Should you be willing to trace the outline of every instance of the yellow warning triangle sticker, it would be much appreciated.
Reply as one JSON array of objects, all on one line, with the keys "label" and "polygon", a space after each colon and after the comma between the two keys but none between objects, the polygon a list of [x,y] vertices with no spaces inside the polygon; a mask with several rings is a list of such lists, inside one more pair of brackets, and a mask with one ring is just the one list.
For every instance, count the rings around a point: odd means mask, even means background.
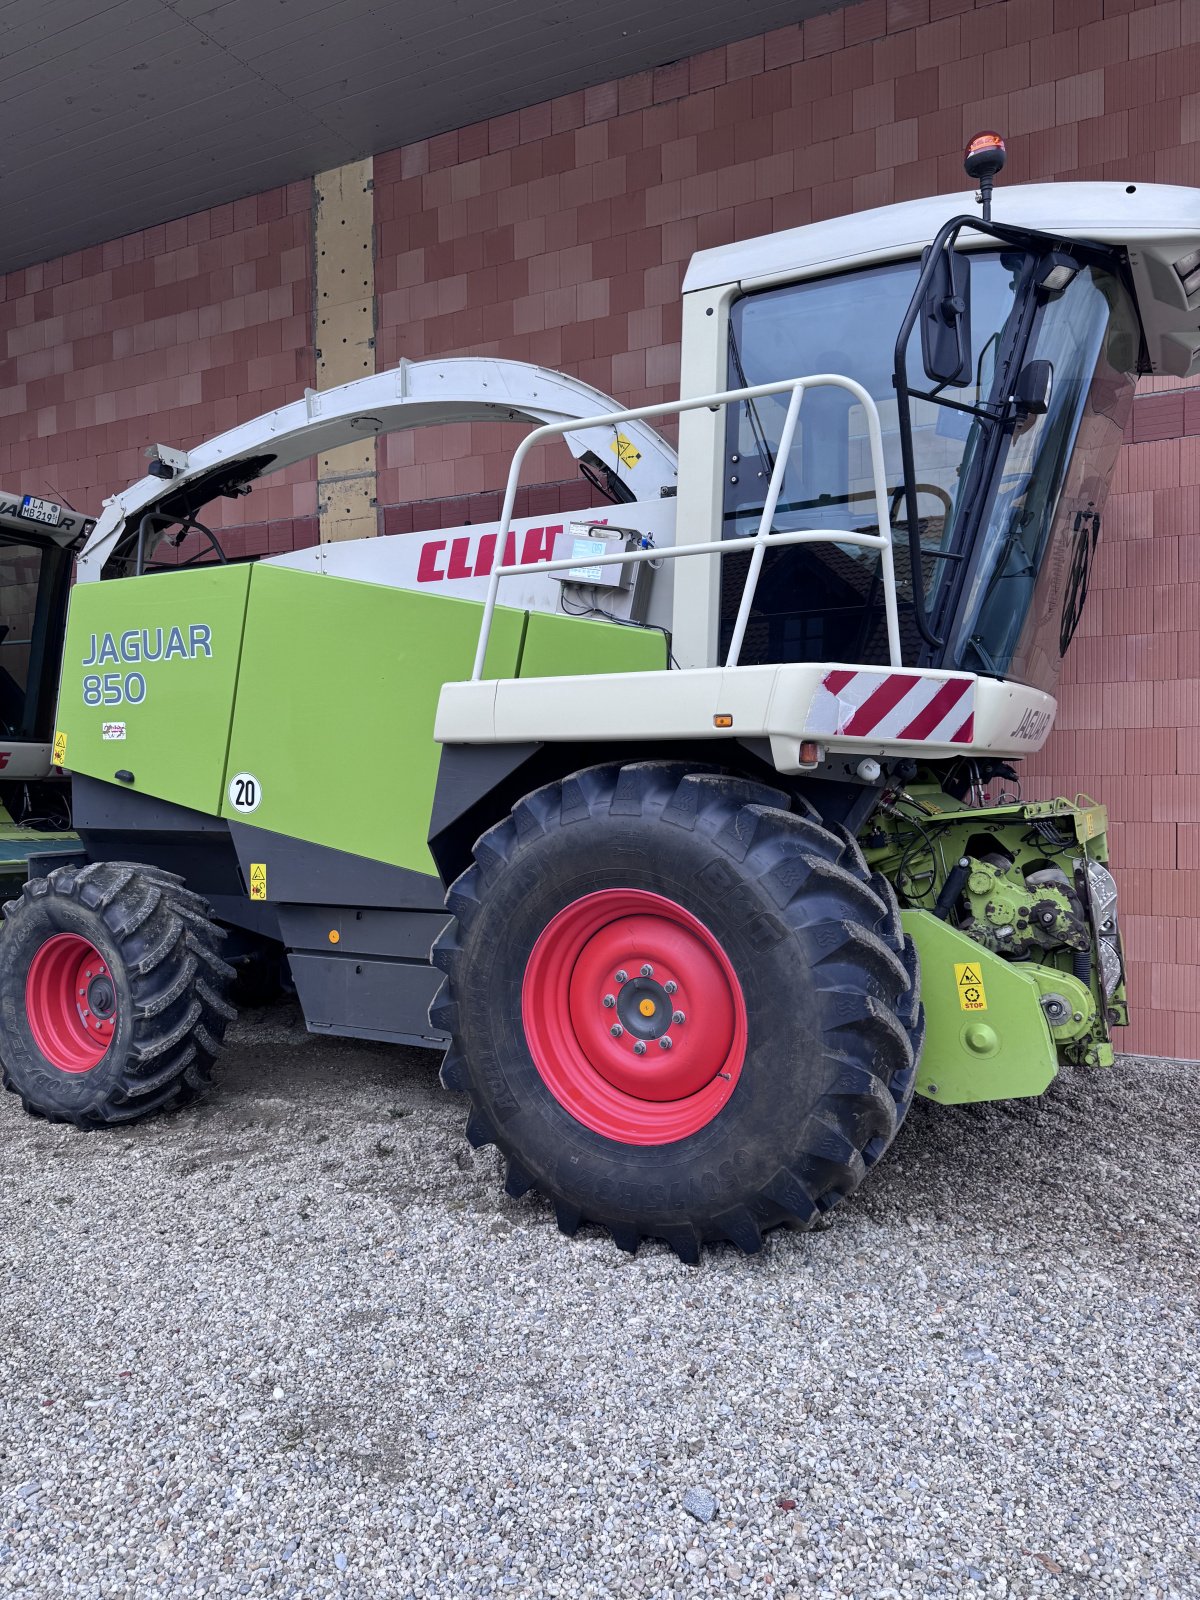
[{"label": "yellow warning triangle sticker", "polygon": [[614,441],[610,442],[609,448],[617,457],[620,463],[630,469],[635,468],[641,458],[641,453],[630,439],[622,433],[618,432]]},{"label": "yellow warning triangle sticker", "polygon": [[266,881],[265,864],[252,864],[250,876],[252,881]]},{"label": "yellow warning triangle sticker", "polygon": [[964,965],[959,970],[958,984],[961,988],[980,984],[981,980],[970,965]]}]

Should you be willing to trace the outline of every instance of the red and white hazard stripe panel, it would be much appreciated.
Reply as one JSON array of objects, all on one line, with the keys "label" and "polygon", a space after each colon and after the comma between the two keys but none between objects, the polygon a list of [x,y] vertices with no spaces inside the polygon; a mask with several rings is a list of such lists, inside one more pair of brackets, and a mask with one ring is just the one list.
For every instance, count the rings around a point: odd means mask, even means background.
[{"label": "red and white hazard stripe panel", "polygon": [[813,734],[926,741],[947,744],[971,744],[974,731],[974,679],[940,679],[877,671],[834,670],[826,674],[814,697],[808,725]]}]

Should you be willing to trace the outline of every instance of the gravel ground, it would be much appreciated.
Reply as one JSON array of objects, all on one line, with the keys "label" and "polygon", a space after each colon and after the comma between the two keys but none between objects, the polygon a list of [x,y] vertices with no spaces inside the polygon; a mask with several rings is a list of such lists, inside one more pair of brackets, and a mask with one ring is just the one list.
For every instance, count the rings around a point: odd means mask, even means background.
[{"label": "gravel ground", "polygon": [[[501,1195],[494,1152],[472,1154],[461,1137],[462,1107],[439,1089],[432,1055],[309,1037],[287,1009],[240,1025],[211,1103],[116,1135],[86,1135],[26,1120],[12,1096],[0,1096],[0,1594],[8,1596],[501,1596],[1189,1596],[1200,1594],[1200,1422],[1194,1352],[1198,1251],[1195,1145],[1200,1068],[1123,1061],[1113,1073],[1078,1076],[1033,1105],[949,1111],[920,1104],[872,1182],[817,1235],[774,1235],[759,1258],[718,1248],[691,1270],[658,1245],[627,1258],[596,1234],[563,1240],[543,1204]],[[717,1505],[707,1524],[682,1509],[688,1490],[707,1491]]]}]

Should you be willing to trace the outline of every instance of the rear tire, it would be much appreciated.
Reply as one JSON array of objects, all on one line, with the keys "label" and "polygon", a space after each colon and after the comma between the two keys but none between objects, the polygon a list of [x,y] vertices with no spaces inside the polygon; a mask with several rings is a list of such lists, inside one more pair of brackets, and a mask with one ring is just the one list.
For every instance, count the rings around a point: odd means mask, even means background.
[{"label": "rear tire", "polygon": [[211,920],[207,903],[172,875],[152,867],[126,863],[92,863],[80,869],[69,865],[24,885],[20,897],[4,907],[5,924],[0,940],[0,1075],[30,1113],[88,1129],[121,1124],[190,1101],[207,1085],[227,1025],[237,1014],[226,998],[232,970],[217,953],[224,934]]},{"label": "rear tire", "polygon": [[587,1221],[604,1224],[620,1247],[634,1251],[642,1237],[662,1238],[687,1262],[709,1241],[727,1240],[750,1252],[776,1224],[806,1226],[855,1189],[893,1138],[912,1098],[923,1025],[916,949],[903,932],[891,885],[870,873],[853,838],[794,812],[786,794],[750,781],[654,762],[592,768],[530,794],[476,845],[474,862],[448,892],[451,920],[431,956],[447,977],[431,1010],[431,1023],[451,1036],[441,1081],[472,1099],[466,1134],[475,1146],[494,1142],[508,1159],[507,1191],[515,1196],[534,1186],[550,1197],[565,1233]]}]

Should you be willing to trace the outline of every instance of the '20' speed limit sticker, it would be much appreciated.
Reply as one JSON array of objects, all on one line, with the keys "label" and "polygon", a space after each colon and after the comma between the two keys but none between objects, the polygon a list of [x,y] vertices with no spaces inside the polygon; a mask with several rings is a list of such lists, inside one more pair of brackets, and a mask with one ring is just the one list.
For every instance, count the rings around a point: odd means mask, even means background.
[{"label": "'20' speed limit sticker", "polygon": [[261,787],[257,778],[245,772],[238,774],[231,780],[228,791],[229,802],[239,813],[251,813],[257,809],[261,801]]}]

